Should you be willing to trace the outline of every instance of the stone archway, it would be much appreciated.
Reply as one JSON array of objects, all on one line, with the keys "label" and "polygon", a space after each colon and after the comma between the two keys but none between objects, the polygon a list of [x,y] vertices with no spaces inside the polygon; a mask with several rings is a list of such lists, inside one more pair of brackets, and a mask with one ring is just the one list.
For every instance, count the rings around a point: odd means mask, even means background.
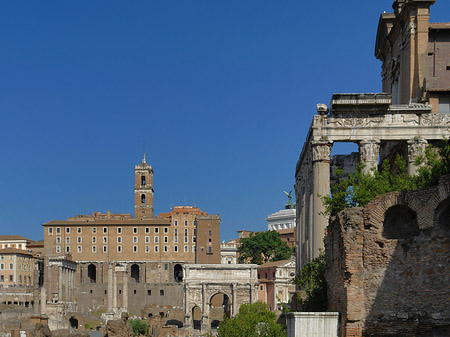
[{"label": "stone archway", "polygon": [[79,319],[74,316],[72,316],[69,320],[70,328],[73,329],[78,329],[79,323]]},{"label": "stone archway", "polygon": [[200,308],[198,306],[194,306],[192,309],[192,319],[193,325],[192,323],[193,329],[200,330],[201,328],[202,313]]},{"label": "stone archway", "polygon": [[211,329],[217,329],[218,325],[225,317],[230,318],[231,314],[231,302],[229,297],[226,293],[218,292],[211,296],[209,303],[210,309],[209,308],[211,324]]}]

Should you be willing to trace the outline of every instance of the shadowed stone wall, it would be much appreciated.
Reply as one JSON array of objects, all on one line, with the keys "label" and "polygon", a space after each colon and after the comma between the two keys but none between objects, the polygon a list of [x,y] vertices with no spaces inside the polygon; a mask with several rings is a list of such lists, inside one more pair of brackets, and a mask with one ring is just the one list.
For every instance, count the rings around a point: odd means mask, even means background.
[{"label": "shadowed stone wall", "polygon": [[344,210],[330,220],[325,240],[327,267],[327,278],[329,289],[329,305],[331,310],[340,312],[341,327],[340,336],[450,336],[450,308],[447,303],[450,296],[450,176],[444,176],[437,187],[411,192],[393,192],[378,197],[364,208],[356,208]]}]

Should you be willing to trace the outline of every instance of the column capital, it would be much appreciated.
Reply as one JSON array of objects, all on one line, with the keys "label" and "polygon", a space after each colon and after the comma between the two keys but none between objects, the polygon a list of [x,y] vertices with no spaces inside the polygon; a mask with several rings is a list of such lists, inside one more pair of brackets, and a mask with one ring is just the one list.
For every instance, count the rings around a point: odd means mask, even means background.
[{"label": "column capital", "polygon": [[360,160],[363,162],[376,162],[378,161],[378,157],[380,144],[380,140],[372,139],[368,140],[361,140],[359,143],[360,156]]},{"label": "column capital", "polygon": [[312,158],[313,162],[321,161],[330,162],[331,148],[334,142],[326,140],[321,140],[319,141],[313,141],[311,142],[312,154]]},{"label": "column capital", "polygon": [[408,162],[415,162],[416,158],[418,157],[425,154],[426,147],[428,143],[427,140],[420,138],[416,139],[412,139],[407,141],[408,147]]}]

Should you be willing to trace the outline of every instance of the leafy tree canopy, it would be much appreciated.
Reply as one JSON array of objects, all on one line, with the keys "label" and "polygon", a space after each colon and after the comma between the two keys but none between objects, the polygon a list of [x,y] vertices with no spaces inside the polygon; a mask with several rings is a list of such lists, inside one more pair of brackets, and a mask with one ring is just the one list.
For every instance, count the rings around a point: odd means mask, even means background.
[{"label": "leafy tree canopy", "polygon": [[279,236],[278,232],[274,231],[266,231],[264,232],[251,233],[250,237],[240,240],[241,244],[238,250],[241,260],[251,263],[254,263],[260,265],[267,262],[279,261],[280,260],[289,259],[292,254],[292,250]]},{"label": "leafy tree canopy", "polygon": [[294,283],[296,284],[296,288],[305,291],[305,297],[302,298],[297,297],[303,311],[327,311],[327,285],[325,277],[325,271],[326,265],[323,251],[320,255],[305,265],[302,270],[299,271],[294,279]]},{"label": "leafy tree canopy", "polygon": [[276,323],[276,313],[269,311],[266,304],[258,301],[258,302],[251,304],[244,304],[240,307],[239,312],[234,318],[227,318],[219,324],[218,331],[218,337],[254,337],[258,336],[263,337],[286,337],[287,333],[282,326]]},{"label": "leafy tree canopy", "polygon": [[[438,147],[438,151],[430,145],[426,150],[425,156],[418,158],[415,164],[421,166],[416,176],[409,176],[407,173],[407,163],[401,156],[397,156],[393,166],[388,160],[384,160],[379,171],[374,171],[373,175],[361,173],[362,166],[358,164],[355,174],[350,175],[348,179],[340,179],[337,183],[330,185],[331,195],[322,197],[328,214],[334,215],[346,208],[366,205],[377,196],[393,191],[412,190],[424,188],[436,185],[439,179],[442,175],[450,173],[450,140],[443,140]],[[336,175],[343,175],[343,170],[336,170]]]}]

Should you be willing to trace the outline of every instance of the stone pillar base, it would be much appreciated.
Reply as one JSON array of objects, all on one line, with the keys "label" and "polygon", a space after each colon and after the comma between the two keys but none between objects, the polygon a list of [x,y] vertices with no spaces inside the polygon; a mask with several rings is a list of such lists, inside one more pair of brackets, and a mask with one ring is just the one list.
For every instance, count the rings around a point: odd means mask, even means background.
[{"label": "stone pillar base", "polygon": [[339,313],[335,312],[292,312],[287,314],[287,337],[309,337],[313,336],[330,337],[338,337],[338,327]]}]

